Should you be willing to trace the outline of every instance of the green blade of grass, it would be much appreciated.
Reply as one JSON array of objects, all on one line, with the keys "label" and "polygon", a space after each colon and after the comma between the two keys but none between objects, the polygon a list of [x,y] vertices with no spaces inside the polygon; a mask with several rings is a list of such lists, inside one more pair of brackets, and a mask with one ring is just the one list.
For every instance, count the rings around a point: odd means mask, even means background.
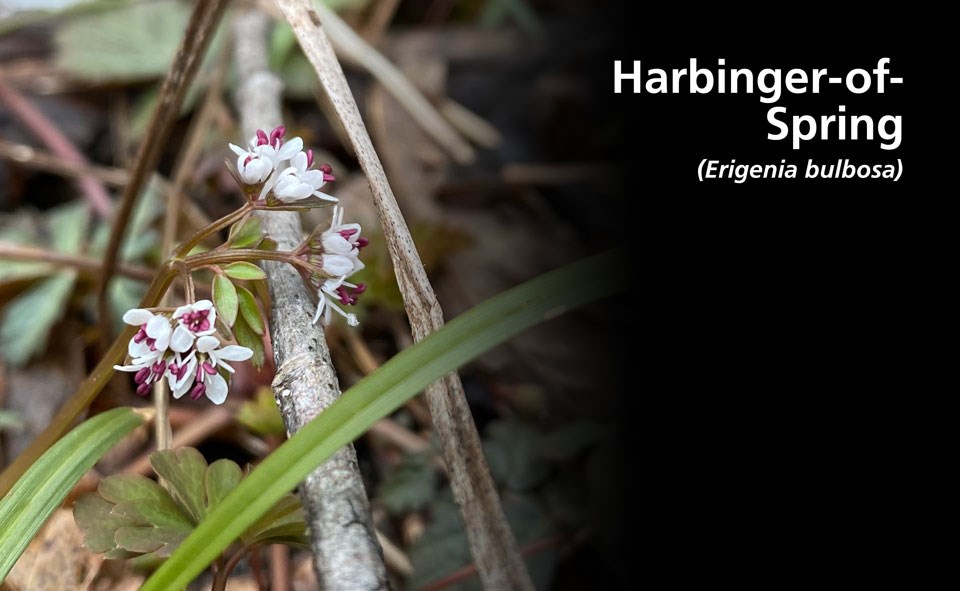
[{"label": "green blade of grass", "polygon": [[45,453],[29,468],[0,502],[0,582],[4,579],[21,554],[48,517],[60,504],[80,478],[114,445],[124,436],[145,421],[144,413],[131,408],[117,408],[98,415],[79,425]]},{"label": "green blade of grass", "polygon": [[377,420],[387,415],[438,378],[539,322],[556,316],[573,307],[610,295],[622,289],[618,276],[624,269],[622,257],[614,252],[590,258],[546,274],[494,297],[457,318],[421,342],[400,353],[347,391],[343,396],[271,454],[215,509],[209,513],[196,529],[142,587],[140,591],[163,591],[183,588],[212,562],[251,524],[337,450],[360,436]]}]

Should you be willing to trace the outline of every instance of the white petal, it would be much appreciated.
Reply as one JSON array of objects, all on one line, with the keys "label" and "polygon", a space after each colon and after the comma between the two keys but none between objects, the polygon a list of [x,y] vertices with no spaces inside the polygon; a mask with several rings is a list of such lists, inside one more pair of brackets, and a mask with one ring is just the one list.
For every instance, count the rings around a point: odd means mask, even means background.
[{"label": "white petal", "polygon": [[173,318],[179,318],[183,315],[193,310],[192,309],[191,305],[185,305],[177,308],[173,314]]},{"label": "white petal", "polygon": [[207,376],[204,382],[206,387],[205,394],[214,404],[220,405],[227,399],[228,387],[226,382],[223,377],[217,374]]},{"label": "white petal", "polygon": [[146,328],[146,332],[149,337],[154,339],[158,339],[164,336],[168,336],[171,332],[169,320],[163,316],[155,316],[148,321]]},{"label": "white petal", "polygon": [[204,299],[205,300],[199,300],[192,305],[194,311],[200,311],[210,309],[214,307],[212,301]]},{"label": "white petal", "polygon": [[144,340],[139,343],[135,343],[132,339],[128,344],[128,355],[132,358],[140,358],[149,355],[151,351],[145,340]]},{"label": "white petal", "polygon": [[343,276],[352,272],[354,268],[354,261],[349,257],[338,254],[323,254],[323,264],[322,268],[325,273],[334,276]]},{"label": "white petal", "polygon": [[139,326],[148,322],[155,315],[151,312],[144,309],[132,309],[125,312],[122,318],[124,323],[134,326]]},{"label": "white petal", "polygon": [[325,181],[324,182],[323,172],[318,170],[308,170],[301,173],[300,177],[301,181],[309,185],[314,189],[318,189],[324,185]]},{"label": "white petal", "polygon": [[291,165],[296,168],[299,174],[302,175],[306,171],[307,165],[307,155],[303,152],[299,152],[292,158]]},{"label": "white petal", "polygon": [[115,370],[125,372],[134,372],[138,371],[144,367],[143,365],[138,365],[134,364],[134,365],[123,366],[115,365],[113,367]]},{"label": "white petal", "polygon": [[217,358],[232,361],[244,361],[250,359],[254,352],[249,348],[237,345],[229,345],[216,352]]},{"label": "white petal", "polygon": [[218,347],[220,343],[216,337],[208,336],[203,336],[198,338],[196,344],[197,350],[202,353],[209,353]]},{"label": "white petal", "polygon": [[320,317],[323,311],[326,301],[325,296],[322,292],[318,294],[319,300],[315,315],[312,321],[312,324],[316,324]]},{"label": "white petal", "polygon": [[230,143],[229,146],[230,150],[239,156],[244,157],[248,154],[248,151],[234,144]]},{"label": "white petal", "polygon": [[322,245],[323,249],[326,253],[339,254],[347,254],[353,251],[354,247],[349,241],[339,234],[332,233],[322,237]]},{"label": "white petal", "polygon": [[193,344],[194,336],[188,329],[181,325],[174,330],[168,346],[174,351],[179,352],[185,352],[190,349]]},{"label": "white petal", "polygon": [[293,158],[298,153],[302,151],[303,145],[303,140],[299,137],[295,137],[290,140],[285,142],[283,144],[278,152],[278,158],[282,160]]},{"label": "white petal", "polygon": [[313,195],[321,199],[330,201],[335,203],[340,202],[338,198],[323,192],[317,191],[313,191]]}]

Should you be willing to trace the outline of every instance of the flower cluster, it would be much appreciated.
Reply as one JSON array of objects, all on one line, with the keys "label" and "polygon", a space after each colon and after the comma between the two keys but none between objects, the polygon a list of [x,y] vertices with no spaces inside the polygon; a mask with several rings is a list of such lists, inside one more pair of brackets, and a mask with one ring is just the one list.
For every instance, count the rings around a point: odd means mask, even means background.
[{"label": "flower cluster", "polygon": [[364,268],[364,264],[359,260],[360,250],[369,244],[367,238],[361,236],[361,227],[358,223],[343,224],[344,209],[338,206],[334,210],[330,227],[317,236],[311,236],[304,244],[302,251],[309,265],[310,271],[303,276],[308,284],[318,292],[319,302],[313,321],[315,324],[322,316],[324,324],[330,324],[333,310],[345,317],[349,325],[354,326],[359,325],[355,314],[345,312],[337,304],[347,306],[356,304],[360,295],[365,291],[366,285],[362,283],[356,284],[346,281],[349,277]]},{"label": "flower cluster", "polygon": [[124,314],[122,321],[139,329],[128,345],[129,365],[113,367],[118,371],[135,372],[136,392],[145,397],[154,382],[166,378],[174,397],[179,398],[188,392],[193,401],[205,396],[215,404],[222,404],[227,397],[228,383],[224,377],[235,371],[226,361],[244,361],[250,359],[253,353],[251,349],[236,345],[223,345],[215,335],[217,311],[210,300],[201,300],[195,303],[179,307],[171,314],[157,314],[145,309],[131,309]]},{"label": "flower cluster", "polygon": [[284,142],[285,127],[281,125],[273,129],[269,135],[262,130],[258,130],[246,149],[230,143],[230,149],[237,155],[236,174],[250,196],[258,195],[257,200],[269,203],[274,200],[283,203],[293,203],[312,197],[336,203],[338,199],[320,191],[325,183],[335,180],[329,165],[322,165],[314,169],[313,150],[303,151],[303,141],[299,136]]}]

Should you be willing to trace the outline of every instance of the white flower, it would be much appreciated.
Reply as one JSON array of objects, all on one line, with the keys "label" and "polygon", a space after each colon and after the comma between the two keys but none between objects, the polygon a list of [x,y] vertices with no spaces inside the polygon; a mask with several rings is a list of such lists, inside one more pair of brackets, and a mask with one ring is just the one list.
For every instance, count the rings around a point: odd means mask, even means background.
[{"label": "white flower", "polygon": [[258,185],[264,182],[281,166],[283,162],[292,158],[303,149],[303,140],[298,137],[286,142],[282,140],[283,126],[278,126],[271,133],[269,138],[262,130],[258,130],[257,135],[250,140],[248,149],[244,149],[231,143],[229,147],[238,156],[237,165],[237,170],[244,182],[250,185]]},{"label": "white flower", "polygon": [[329,325],[332,318],[332,312],[335,311],[344,317],[350,326],[358,326],[359,322],[355,314],[345,312],[333,302],[336,301],[344,305],[352,305],[357,303],[358,297],[366,288],[365,284],[355,284],[345,281],[345,277],[326,280],[318,292],[319,302],[312,323],[315,324],[323,315],[323,325]]},{"label": "white flower", "polygon": [[251,358],[253,353],[251,349],[236,345],[221,347],[218,339],[211,336],[201,336],[196,341],[196,347],[184,359],[179,352],[169,365],[167,376],[173,396],[178,399],[189,391],[192,399],[196,400],[205,395],[214,404],[222,404],[226,399],[228,391],[227,381],[218,373],[217,366],[222,367],[233,374],[234,369],[224,361],[243,361]]},{"label": "white flower", "polygon": [[[267,191],[272,190],[275,197],[282,202],[288,203],[315,196],[328,201],[337,202],[337,198],[318,190],[326,183],[327,173],[320,170],[309,169],[310,161],[308,154],[301,151],[293,156],[290,166],[286,168],[278,175],[270,188],[264,187]],[[266,192],[261,191],[261,197],[265,197]]]},{"label": "white flower", "polygon": [[162,359],[171,341],[171,331],[169,318],[161,315],[156,315],[146,309],[132,309],[123,314],[123,320],[126,324],[139,327],[138,331],[128,344],[128,354],[131,358],[131,363],[125,366],[115,365],[113,369],[126,372],[135,372],[136,393],[143,396],[147,394],[152,383],[160,379],[164,374],[166,367],[166,362]]},{"label": "white flower", "polygon": [[264,182],[275,170],[275,164],[271,157],[262,150],[253,149],[248,151],[231,143],[229,145],[230,149],[238,155],[237,164],[237,171],[244,182],[250,185],[258,185]]},{"label": "white flower", "polygon": [[321,235],[321,243],[324,253],[328,253],[344,255],[358,254],[359,250],[368,244],[368,240],[361,236],[361,227],[359,223],[342,224],[344,208],[335,205],[330,228]]},{"label": "white flower", "polygon": [[170,321],[166,316],[152,314],[149,310],[141,309],[130,309],[122,317],[125,323],[132,326],[139,326],[139,330],[128,344],[128,354],[135,359],[142,358],[157,359],[165,352],[169,345],[171,337]]},{"label": "white flower", "polygon": [[180,353],[188,351],[193,344],[194,338],[213,334],[216,330],[215,325],[217,313],[215,308],[210,300],[202,300],[177,308],[173,315],[174,319],[179,320],[179,324],[173,332],[170,341],[170,348],[174,351]]}]

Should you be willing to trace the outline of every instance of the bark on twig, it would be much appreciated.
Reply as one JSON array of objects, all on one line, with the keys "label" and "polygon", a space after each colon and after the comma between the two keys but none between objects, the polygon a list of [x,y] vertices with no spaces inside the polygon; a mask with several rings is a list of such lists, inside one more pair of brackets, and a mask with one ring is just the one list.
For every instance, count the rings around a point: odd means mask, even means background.
[{"label": "bark on twig", "polygon": [[[468,541],[483,585],[492,590],[533,591],[533,586],[503,511],[484,456],[480,440],[458,375],[454,371],[428,387],[426,395],[448,470],[454,496],[465,522]],[[323,27],[323,20],[308,0],[277,0],[278,5],[292,28],[304,52],[314,67],[349,136],[361,166],[369,181],[415,339],[419,341],[444,325],[443,315],[414,244],[336,56]]]},{"label": "bark on twig", "polygon": [[[310,475],[301,486],[300,495],[307,513],[316,574],[323,590],[368,590],[389,589],[382,554],[372,525],[369,506],[353,447],[347,445]],[[268,276],[272,303],[270,329],[277,371],[273,384],[274,392],[288,432],[296,432],[340,396],[336,372],[332,365],[322,326],[311,324],[315,302],[296,271],[283,263],[267,261],[262,264]],[[252,137],[258,128],[270,129],[281,122],[280,103],[281,81],[268,70],[266,44],[267,18],[259,12],[245,12],[237,16],[235,27],[235,57],[240,80],[237,97],[245,138]],[[299,244],[303,234],[297,214],[290,212],[261,213],[264,228],[283,250],[291,250]]]}]

